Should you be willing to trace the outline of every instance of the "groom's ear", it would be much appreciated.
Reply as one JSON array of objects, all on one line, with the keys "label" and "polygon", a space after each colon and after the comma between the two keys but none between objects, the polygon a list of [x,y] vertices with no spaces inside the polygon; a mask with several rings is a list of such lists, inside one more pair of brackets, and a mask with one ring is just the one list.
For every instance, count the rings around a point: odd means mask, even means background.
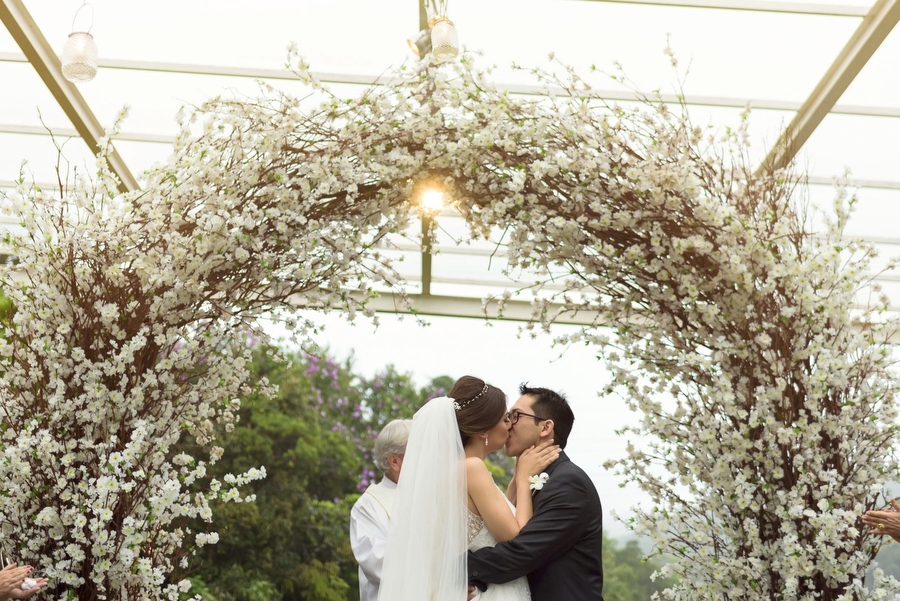
[{"label": "groom's ear", "polygon": [[545,420],[541,423],[541,427],[540,434],[541,438],[552,438],[555,426],[554,421],[549,419]]}]

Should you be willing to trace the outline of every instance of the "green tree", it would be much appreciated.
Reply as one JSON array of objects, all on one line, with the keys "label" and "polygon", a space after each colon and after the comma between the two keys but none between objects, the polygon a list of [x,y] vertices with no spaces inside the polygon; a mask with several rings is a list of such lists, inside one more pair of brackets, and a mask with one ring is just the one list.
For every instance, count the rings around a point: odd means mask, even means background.
[{"label": "green tree", "polygon": [[219,543],[199,549],[191,578],[208,601],[254,601],[258,599],[294,601],[334,601],[356,598],[358,586],[356,564],[348,543],[349,511],[361,491],[375,478],[371,457],[373,440],[384,424],[395,418],[410,417],[429,398],[446,392],[447,378],[439,378],[423,389],[417,388],[409,376],[388,367],[369,379],[353,373],[351,359],[340,364],[325,356],[292,355],[288,363],[274,359],[270,348],[255,352],[254,374],[280,386],[278,395],[270,400],[256,395],[244,400],[235,431],[223,436],[224,456],[213,468],[217,476],[240,472],[252,466],[265,466],[268,477],[250,486],[257,499],[255,503],[214,505]]},{"label": "green tree", "polygon": [[674,584],[675,580],[659,578],[652,580],[651,575],[665,564],[658,558],[644,559],[645,555],[637,539],[629,539],[621,547],[618,540],[610,538],[604,533],[603,544],[604,589],[603,594],[605,601],[648,601],[652,595]]}]

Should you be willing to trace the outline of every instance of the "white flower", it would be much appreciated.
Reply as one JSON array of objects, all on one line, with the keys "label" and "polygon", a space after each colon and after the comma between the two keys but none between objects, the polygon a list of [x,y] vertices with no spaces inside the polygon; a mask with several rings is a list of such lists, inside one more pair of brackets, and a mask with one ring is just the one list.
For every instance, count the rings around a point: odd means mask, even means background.
[{"label": "white flower", "polygon": [[549,480],[549,476],[546,472],[542,472],[541,474],[535,475],[529,477],[530,487],[531,491],[537,491],[542,489],[545,483]]},{"label": "white flower", "polygon": [[[46,574],[64,585],[79,586],[89,574],[99,587],[134,591],[133,598],[155,599],[191,536],[173,525],[182,517],[213,519],[209,501],[250,502],[240,488],[266,475],[262,467],[214,481],[204,470],[223,456],[212,441],[238,419],[240,399],[252,388],[245,355],[232,343],[260,315],[289,314],[297,305],[370,315],[367,299],[388,290],[404,298],[403,279],[377,241],[408,232],[416,210],[400,199],[420,174],[436,169],[450,175],[473,241],[503,230],[510,277],[536,282],[530,331],[549,330],[565,314],[598,315],[603,326],[561,332],[555,342],[593,345],[613,375],[604,393],[621,392],[640,422],[622,430],[649,444],[632,444],[614,466],[622,484],[638,484],[649,501],[631,523],[672,559],[663,572],[678,581],[667,598],[802,598],[798,592],[864,572],[874,542],[857,534],[858,516],[897,471],[895,350],[882,342],[894,328],[886,298],[860,308],[873,252],[865,243],[844,240],[853,200],[841,186],[831,215],[804,224],[789,195],[797,178],[788,172],[762,173],[739,162],[747,153],[745,126],[711,139],[676,110],[604,107],[583,101],[589,82],[543,74],[546,82],[567,90],[544,103],[500,94],[466,62],[460,77],[438,81],[442,110],[433,114],[428,64],[346,103],[309,112],[306,100],[273,94],[259,102],[214,101],[178,118],[182,128],[169,162],[148,172],[141,190],[124,194],[101,151],[94,181],[77,180],[57,195],[22,185],[0,195],[2,208],[16,226],[2,241],[19,260],[14,270],[0,270],[0,287],[17,308],[0,344],[4,419],[18,426],[0,432],[0,482],[9,494],[0,495],[3,523],[36,524],[27,544],[47,551]],[[172,459],[174,445],[187,432],[198,449]],[[324,88],[298,58],[300,79],[314,91]],[[891,599],[897,588],[875,575],[876,594]],[[118,534],[109,508],[128,507]],[[869,598],[850,584],[836,598]],[[543,488],[547,473],[529,478],[532,492]],[[302,339],[308,327],[296,321],[288,329]],[[178,598],[174,582],[165,598]],[[196,540],[215,543],[213,532]]]}]

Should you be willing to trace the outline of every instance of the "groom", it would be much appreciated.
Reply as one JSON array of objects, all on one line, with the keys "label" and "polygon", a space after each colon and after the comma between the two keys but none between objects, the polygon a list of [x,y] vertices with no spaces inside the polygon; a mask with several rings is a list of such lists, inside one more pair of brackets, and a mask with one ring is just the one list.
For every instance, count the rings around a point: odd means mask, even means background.
[{"label": "groom", "polygon": [[[565,453],[561,452],[559,458],[544,470],[548,477],[541,487],[533,486],[534,515],[513,540],[468,553],[468,570],[470,583],[483,591],[491,583],[503,583],[527,574],[533,601],[602,601],[603,576],[601,560],[602,552],[602,514],[600,501],[593,483],[584,471],[569,460]],[[544,388],[532,388],[522,383],[519,398],[510,410],[511,428],[506,450],[508,455],[517,457],[526,449],[550,438],[564,450],[574,421],[574,415],[563,395]]]}]

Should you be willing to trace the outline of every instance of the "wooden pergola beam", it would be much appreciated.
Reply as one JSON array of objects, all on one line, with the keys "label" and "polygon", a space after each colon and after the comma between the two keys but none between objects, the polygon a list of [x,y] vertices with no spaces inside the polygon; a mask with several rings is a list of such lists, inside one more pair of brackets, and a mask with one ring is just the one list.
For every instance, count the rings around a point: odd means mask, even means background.
[{"label": "wooden pergola beam", "polygon": [[871,8],[826,73],[796,114],[778,141],[772,148],[760,167],[760,171],[771,169],[775,170],[787,167],[825,117],[831,110],[861,70],[892,30],[900,18],[900,0],[878,0]]},{"label": "wooden pergola beam", "polygon": [[729,10],[775,13],[846,17],[864,17],[867,9],[863,6],[820,3],[788,2],[765,0],[589,0],[596,2],[678,7],[683,8],[695,8]]},{"label": "wooden pergola beam", "polygon": [[[77,88],[63,76],[61,62],[21,0],[0,0],[0,19],[69,119],[77,132],[85,141],[92,153],[97,154],[102,150],[99,141],[105,134],[104,130]],[[122,158],[114,148],[110,148],[108,158],[110,169],[119,178],[119,189],[123,192],[139,189],[138,183]]]}]

